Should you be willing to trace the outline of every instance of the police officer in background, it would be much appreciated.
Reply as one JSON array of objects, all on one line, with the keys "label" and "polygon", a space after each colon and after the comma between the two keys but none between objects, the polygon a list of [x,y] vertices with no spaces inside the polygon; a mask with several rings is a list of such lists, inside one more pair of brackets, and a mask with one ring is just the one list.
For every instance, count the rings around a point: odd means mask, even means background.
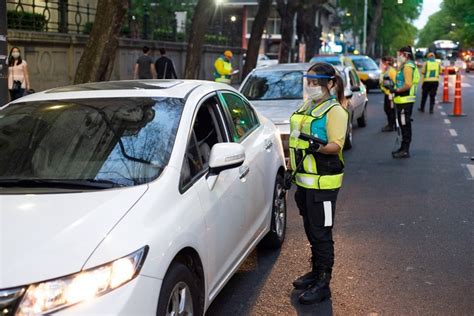
[{"label": "police officer in background", "polygon": [[420,107],[417,111],[424,112],[425,106],[426,101],[429,93],[430,99],[430,114],[432,114],[434,109],[435,99],[437,93],[439,82],[439,77],[441,70],[441,65],[435,59],[434,53],[430,52],[427,56],[428,59],[423,66],[422,71],[422,78],[423,82],[422,87],[422,97]]},{"label": "police officer in background", "polygon": [[382,132],[390,132],[395,130],[395,117],[396,113],[392,101],[392,96],[390,90],[384,86],[384,82],[388,80],[395,83],[396,79],[397,70],[393,67],[393,58],[390,56],[386,56],[382,58],[381,72],[380,81],[380,85],[381,89],[384,94],[384,110],[386,114],[387,118],[387,122],[388,122],[386,126],[382,128]]},{"label": "police officer in background", "polygon": [[[329,285],[331,278],[334,261],[334,245],[332,233],[337,196],[342,183],[344,164],[342,154],[348,123],[349,114],[341,104],[345,104],[343,81],[337,74],[332,65],[325,63],[316,63],[310,68],[305,76],[305,101],[300,109],[293,114],[290,119],[291,132],[290,137],[290,158],[291,168],[295,173],[294,181],[298,187],[295,196],[296,202],[303,220],[306,235],[311,245],[311,256],[312,267],[311,271],[300,277],[293,282],[294,287],[303,291],[298,299],[301,304],[311,304],[323,301],[331,296]],[[321,145],[303,140],[300,136],[306,134],[324,140],[328,145]]]},{"label": "police officer in background", "polygon": [[392,152],[392,158],[410,158],[409,150],[412,137],[411,118],[414,102],[415,104],[417,87],[419,82],[420,76],[418,69],[414,62],[414,57],[410,46],[402,47],[402,48],[397,53],[397,63],[399,67],[396,78],[395,86],[392,92],[394,95],[394,100],[397,110],[397,117],[400,124],[402,139],[401,146],[399,150]]}]

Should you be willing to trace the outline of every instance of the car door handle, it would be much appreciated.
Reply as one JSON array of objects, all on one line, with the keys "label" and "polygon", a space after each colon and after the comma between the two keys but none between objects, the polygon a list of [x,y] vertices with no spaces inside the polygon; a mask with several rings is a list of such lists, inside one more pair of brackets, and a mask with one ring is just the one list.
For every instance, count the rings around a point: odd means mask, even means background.
[{"label": "car door handle", "polygon": [[267,139],[266,138],[265,143],[264,149],[268,151],[271,150],[271,149],[273,145],[273,141],[271,139]]},{"label": "car door handle", "polygon": [[239,170],[240,176],[239,174],[239,179],[243,179],[249,174],[250,170],[249,166],[248,165],[244,165],[240,167]]}]

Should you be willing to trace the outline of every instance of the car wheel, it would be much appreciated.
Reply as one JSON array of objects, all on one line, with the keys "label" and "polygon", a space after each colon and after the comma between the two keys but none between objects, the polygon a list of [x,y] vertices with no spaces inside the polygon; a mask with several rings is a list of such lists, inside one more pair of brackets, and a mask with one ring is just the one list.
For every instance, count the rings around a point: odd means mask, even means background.
[{"label": "car wheel", "polygon": [[286,198],[286,194],[282,194],[283,190],[283,176],[279,174],[276,177],[273,198],[271,219],[270,230],[267,234],[262,241],[262,245],[267,248],[274,249],[280,248],[284,241],[286,232],[287,206]]},{"label": "car wheel", "polygon": [[352,122],[350,122],[348,128],[347,134],[345,138],[344,149],[344,150],[348,150],[352,148],[353,138],[352,126]]},{"label": "car wheel", "polygon": [[199,302],[199,291],[196,280],[193,274],[187,266],[179,262],[176,262],[171,265],[163,281],[158,302],[157,316],[188,315],[202,315],[203,311]]},{"label": "car wheel", "polygon": [[366,125],[366,116],[367,108],[367,104],[365,104],[364,107],[363,113],[361,117],[357,118],[357,121],[358,127],[365,127]]}]

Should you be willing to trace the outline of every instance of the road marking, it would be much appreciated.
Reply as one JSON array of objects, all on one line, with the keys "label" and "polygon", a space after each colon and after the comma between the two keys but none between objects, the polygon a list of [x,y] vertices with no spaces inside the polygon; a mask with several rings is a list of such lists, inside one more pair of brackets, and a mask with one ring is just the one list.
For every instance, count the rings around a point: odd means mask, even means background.
[{"label": "road marking", "polygon": [[462,144],[456,144],[457,147],[460,153],[467,153],[467,151],[466,147]]},{"label": "road marking", "polygon": [[451,136],[455,137],[459,135],[457,133],[456,130],[452,129],[449,129],[449,134],[450,132]]},{"label": "road marking", "polygon": [[439,108],[440,110],[444,108],[442,106],[438,106],[438,110]]},{"label": "road marking", "polygon": [[471,176],[471,179],[474,179],[474,164],[467,164],[466,166]]},{"label": "road marking", "polygon": [[447,124],[451,124],[451,121],[448,119],[444,119],[444,123]]},{"label": "road marking", "polygon": [[446,112],[442,111],[439,113],[443,116],[446,116]]},{"label": "road marking", "polygon": [[471,87],[471,84],[467,83],[461,83],[461,87]]}]

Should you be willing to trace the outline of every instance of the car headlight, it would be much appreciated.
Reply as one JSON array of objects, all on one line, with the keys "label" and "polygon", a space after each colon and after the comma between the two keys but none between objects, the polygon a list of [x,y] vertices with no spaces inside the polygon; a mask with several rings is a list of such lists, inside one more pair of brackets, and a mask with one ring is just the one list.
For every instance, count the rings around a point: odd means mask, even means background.
[{"label": "car headlight", "polygon": [[75,274],[36,284],[30,285],[27,290],[17,310],[16,315],[27,315],[49,313],[107,293],[125,284],[137,276],[142,266],[148,250],[147,246],[129,255],[103,265],[79,272]]}]

